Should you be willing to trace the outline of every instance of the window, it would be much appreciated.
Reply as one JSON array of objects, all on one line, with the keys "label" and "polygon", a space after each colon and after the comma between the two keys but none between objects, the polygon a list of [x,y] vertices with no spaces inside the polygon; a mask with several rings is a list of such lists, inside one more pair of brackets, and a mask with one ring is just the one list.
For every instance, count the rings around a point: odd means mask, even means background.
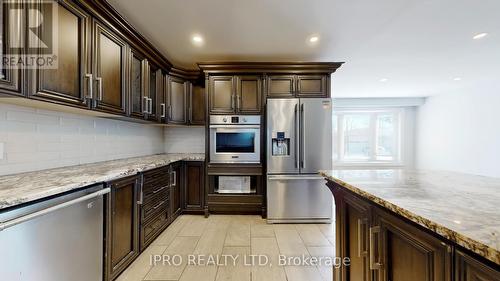
[{"label": "window", "polygon": [[338,164],[377,164],[375,163],[398,165],[402,162],[401,155],[401,128],[402,110],[398,109],[380,110],[355,110],[341,109],[334,111],[333,118],[333,138],[334,142],[333,153],[334,162]]}]

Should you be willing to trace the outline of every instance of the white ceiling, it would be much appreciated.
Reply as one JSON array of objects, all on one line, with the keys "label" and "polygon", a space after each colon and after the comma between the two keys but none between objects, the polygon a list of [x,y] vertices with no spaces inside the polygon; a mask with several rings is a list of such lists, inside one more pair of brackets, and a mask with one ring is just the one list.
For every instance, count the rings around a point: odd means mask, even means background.
[{"label": "white ceiling", "polygon": [[[429,96],[443,93],[469,91],[495,91],[500,95],[500,1],[494,0],[295,0],[109,0],[111,4],[170,60],[176,65],[188,68],[196,68],[196,62],[220,60],[278,61],[285,60],[308,61],[343,61],[347,62],[333,75],[334,97],[390,97]],[[191,39],[194,34],[201,34],[205,41],[202,47],[193,45]],[[313,47],[306,39],[313,34],[319,35],[320,41]],[[488,36],[480,40],[472,40],[473,35],[481,32],[489,32]],[[454,81],[454,77],[461,77],[462,81]],[[385,77],[388,82],[379,82]]]}]

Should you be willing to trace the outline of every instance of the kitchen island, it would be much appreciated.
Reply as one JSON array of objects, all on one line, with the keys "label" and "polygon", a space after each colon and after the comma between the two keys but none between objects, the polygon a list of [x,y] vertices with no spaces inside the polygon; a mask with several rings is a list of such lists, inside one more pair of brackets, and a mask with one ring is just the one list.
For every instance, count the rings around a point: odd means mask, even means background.
[{"label": "kitchen island", "polygon": [[321,172],[335,197],[337,212],[337,233],[336,242],[337,256],[349,256],[352,261],[351,266],[336,271],[336,280],[390,280],[500,280],[500,179],[448,172],[392,169],[379,170],[334,170]]}]

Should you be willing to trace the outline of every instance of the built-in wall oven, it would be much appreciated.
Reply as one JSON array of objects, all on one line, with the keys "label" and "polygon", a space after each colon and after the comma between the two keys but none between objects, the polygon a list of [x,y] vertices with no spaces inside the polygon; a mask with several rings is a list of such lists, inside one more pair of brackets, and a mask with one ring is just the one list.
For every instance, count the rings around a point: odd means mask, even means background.
[{"label": "built-in wall oven", "polygon": [[261,120],[260,116],[250,115],[210,115],[210,130],[210,163],[260,163],[260,140]]}]

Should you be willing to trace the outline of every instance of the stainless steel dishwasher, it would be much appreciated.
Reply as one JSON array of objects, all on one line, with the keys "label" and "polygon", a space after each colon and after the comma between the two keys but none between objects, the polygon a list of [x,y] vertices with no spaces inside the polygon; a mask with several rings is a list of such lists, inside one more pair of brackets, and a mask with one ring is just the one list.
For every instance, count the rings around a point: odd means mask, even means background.
[{"label": "stainless steel dishwasher", "polygon": [[109,188],[103,189],[103,185],[97,185],[85,189],[18,208],[0,213],[0,279],[5,280],[40,281],[97,281],[102,280],[103,248],[103,195],[110,192]]}]

